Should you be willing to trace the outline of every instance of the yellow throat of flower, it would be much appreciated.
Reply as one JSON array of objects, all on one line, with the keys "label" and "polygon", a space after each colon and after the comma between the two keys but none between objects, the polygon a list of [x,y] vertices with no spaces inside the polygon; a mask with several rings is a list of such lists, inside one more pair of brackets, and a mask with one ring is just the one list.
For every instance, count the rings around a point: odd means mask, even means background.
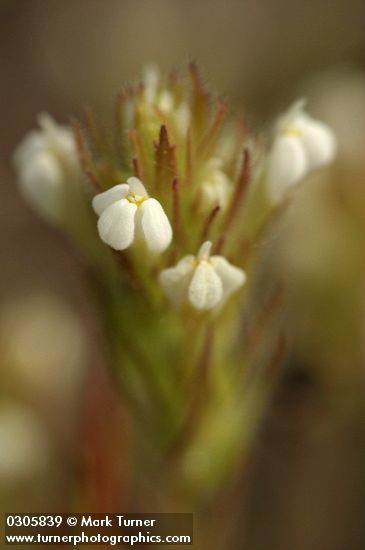
[{"label": "yellow throat of flower", "polygon": [[302,135],[302,131],[297,128],[298,127],[291,126],[284,129],[283,133],[285,136],[294,137],[301,137]]},{"label": "yellow throat of flower", "polygon": [[128,201],[138,206],[142,204],[147,198],[147,197],[141,195],[137,195],[132,193],[126,197]]}]

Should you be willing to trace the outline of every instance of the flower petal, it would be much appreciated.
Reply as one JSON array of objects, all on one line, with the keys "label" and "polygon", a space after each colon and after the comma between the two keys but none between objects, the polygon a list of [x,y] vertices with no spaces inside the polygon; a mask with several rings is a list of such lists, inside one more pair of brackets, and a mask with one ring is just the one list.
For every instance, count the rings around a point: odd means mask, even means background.
[{"label": "flower petal", "polygon": [[177,108],[175,112],[176,121],[178,129],[182,135],[185,135],[188,130],[189,125],[190,123],[191,113],[189,105],[187,102],[182,102]]},{"label": "flower petal", "polygon": [[301,131],[302,135],[301,140],[307,156],[308,168],[311,169],[315,169],[332,161],[336,153],[337,147],[337,141],[335,135],[329,126],[312,118],[304,113],[296,123],[297,128]]},{"label": "flower petal", "polygon": [[201,187],[202,198],[204,206],[208,208],[213,207],[219,205],[222,209],[226,208],[228,204],[228,200],[231,194],[232,188],[226,180],[222,179],[221,180],[215,179],[216,180],[202,182]]},{"label": "flower petal", "polygon": [[49,145],[46,138],[41,131],[37,130],[33,130],[24,138],[15,151],[14,156],[14,161],[16,169],[20,169],[28,163],[33,161],[34,157],[35,157],[39,154],[44,153],[49,154]]},{"label": "flower petal", "polygon": [[135,222],[135,217],[137,206],[126,199],[121,199],[114,203],[104,210],[98,221],[98,229],[100,237],[106,244],[117,250],[123,250],[129,247],[134,238]]},{"label": "flower petal", "polygon": [[194,274],[189,287],[188,296],[190,303],[198,310],[208,310],[213,308],[221,301],[223,292],[222,283],[219,277],[216,273],[212,265],[206,261],[201,261],[197,267]]},{"label": "flower petal", "polygon": [[159,70],[157,66],[152,64],[145,67],[144,72],[143,80],[144,86],[144,91],[146,103],[151,104],[155,99],[160,80],[160,74]]},{"label": "flower petal", "polygon": [[267,172],[267,188],[270,199],[275,203],[281,200],[290,186],[294,184],[304,177],[307,171],[307,162],[305,152],[300,140],[295,136],[278,136],[275,141],[269,156]]},{"label": "flower petal", "polygon": [[159,276],[159,281],[165,294],[171,303],[177,306],[179,305],[187,298],[188,286],[190,282],[193,271],[194,261],[194,256],[190,255],[180,260],[174,267],[163,270]]},{"label": "flower petal", "polygon": [[222,283],[222,302],[225,302],[230,296],[233,293],[237,290],[244,284],[246,280],[246,276],[245,272],[241,269],[236,267],[231,264],[222,256],[212,256],[210,261],[220,279]]},{"label": "flower petal", "polygon": [[166,114],[170,114],[172,111],[174,107],[174,98],[170,91],[167,90],[167,89],[163,89],[159,95],[158,101],[157,103],[157,107],[162,113]]},{"label": "flower petal", "polygon": [[48,113],[42,112],[37,117],[40,128],[45,140],[48,142],[48,146],[59,154],[65,162],[69,162],[74,165],[79,163],[78,162],[76,146],[73,134],[70,128],[64,125],[61,125],[55,122],[51,116]]},{"label": "flower petal", "polygon": [[138,217],[136,223],[138,227],[137,231],[141,230],[147,246],[150,251],[156,253],[164,251],[169,245],[172,239],[172,231],[170,223],[161,205],[156,199],[150,198],[143,202],[139,207]]},{"label": "flower petal", "polygon": [[59,220],[64,206],[64,197],[65,193],[64,186],[64,175],[59,161],[53,154],[45,151],[39,151],[29,162],[17,165],[19,189],[23,196],[31,205],[34,209],[44,215],[49,219],[55,221]]},{"label": "flower petal", "polygon": [[200,189],[204,206],[209,207],[218,205],[223,209],[227,206],[232,190],[232,186],[228,177],[222,169],[223,162],[221,158],[213,157],[206,163],[200,185]]},{"label": "flower petal", "polygon": [[148,198],[148,194],[144,186],[140,180],[135,177],[131,177],[127,179],[127,183],[129,186],[131,194],[132,193],[136,195],[139,195]]},{"label": "flower petal", "polygon": [[285,132],[288,128],[291,128],[296,125],[296,122],[303,113],[307,103],[307,98],[303,97],[294,101],[287,110],[287,111],[280,116],[278,120],[277,127],[277,132],[281,133]]},{"label": "flower petal", "polygon": [[212,242],[210,241],[205,241],[200,247],[197,255],[197,259],[198,261],[207,260],[209,259],[212,247]]},{"label": "flower petal", "polygon": [[126,184],[119,184],[95,196],[92,201],[92,206],[95,212],[100,216],[106,208],[107,208],[112,204],[121,199],[125,198],[129,191],[129,186]]}]

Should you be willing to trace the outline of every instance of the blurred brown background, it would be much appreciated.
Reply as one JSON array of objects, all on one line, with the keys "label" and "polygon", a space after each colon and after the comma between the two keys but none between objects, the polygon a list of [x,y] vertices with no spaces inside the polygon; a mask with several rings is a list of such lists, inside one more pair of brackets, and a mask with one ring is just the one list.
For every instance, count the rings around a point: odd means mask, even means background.
[{"label": "blurred brown background", "polygon": [[[99,383],[107,384],[107,376],[102,373],[103,347],[98,322],[83,286],[84,266],[64,237],[37,217],[18,196],[11,161],[12,151],[26,132],[34,126],[37,113],[48,110],[60,123],[80,114],[83,107],[92,106],[105,116],[111,115],[114,96],[129,80],[138,78],[144,65],[153,62],[165,70],[184,68],[185,62],[196,58],[208,83],[227,95],[234,109],[246,108],[254,125],[269,125],[273,116],[299,95],[307,94],[315,111],[336,128],[342,145],[336,182],[342,198],[333,209],[323,197],[328,181],[318,183],[324,205],[304,192],[298,194],[298,205],[286,223],[298,224],[292,243],[285,243],[277,271],[288,261],[292,292],[291,322],[298,320],[296,307],[303,311],[302,296],[324,295],[318,280],[317,264],[327,275],[330,263],[341,262],[342,250],[353,250],[346,273],[346,303],[356,304],[342,319],[354,329],[333,354],[318,351],[319,325],[311,330],[315,309],[310,310],[293,337],[293,349],[287,369],[257,446],[246,497],[236,511],[243,518],[242,548],[281,550],[359,550],[365,548],[365,480],[364,347],[362,263],[356,260],[362,249],[361,223],[364,213],[364,185],[365,87],[363,74],[365,59],[365,2],[361,0],[245,0],[0,0],[1,113],[1,190],[0,351],[1,355],[0,426],[0,507],[5,511],[67,510],[80,444],[80,407],[85,391],[85,379],[91,370]],[[329,211],[330,229],[314,254],[313,248],[324,228],[315,224]],[[100,424],[110,413],[110,401],[97,403]],[[333,350],[334,329],[327,333],[325,350]],[[338,249],[338,218],[346,236]],[[306,250],[308,216],[313,235]],[[344,304],[339,303],[335,315],[342,317]],[[293,249],[303,262],[292,263]],[[335,259],[323,251],[339,251]]]}]

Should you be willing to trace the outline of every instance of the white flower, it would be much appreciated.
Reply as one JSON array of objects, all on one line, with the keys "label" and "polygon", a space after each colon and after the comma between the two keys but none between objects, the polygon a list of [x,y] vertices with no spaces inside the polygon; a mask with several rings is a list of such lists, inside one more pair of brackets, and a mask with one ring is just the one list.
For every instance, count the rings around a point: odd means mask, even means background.
[{"label": "white flower", "polygon": [[144,99],[152,117],[155,118],[155,109],[161,112],[164,116],[169,117],[173,120],[180,134],[185,135],[189,127],[191,115],[189,106],[187,102],[183,100],[177,101],[172,92],[162,86],[161,77],[158,68],[154,65],[149,65],[145,68],[143,77],[144,91]]},{"label": "white flower", "polygon": [[65,185],[69,179],[79,177],[81,172],[78,164],[76,148],[71,130],[67,127],[59,125],[48,115],[44,113],[38,116],[40,129],[30,132],[19,145],[14,154],[14,162],[17,173],[19,189],[29,203],[38,211],[53,221],[58,221],[62,215],[62,211],[65,205]]},{"label": "white flower", "polygon": [[138,178],[132,177],[127,180],[127,183],[119,184],[106,191],[95,196],[92,202],[93,209],[99,215],[98,226],[99,235],[102,240],[116,250],[123,250],[127,248],[136,240],[143,240],[150,251],[156,253],[164,251],[170,244],[172,237],[172,230],[168,219],[160,203],[155,199],[149,197],[144,186]]},{"label": "white flower", "polygon": [[210,256],[212,242],[206,241],[201,247],[196,257],[189,255],[180,260],[175,267],[169,268],[162,271],[159,278],[162,287],[168,299],[177,307],[185,302],[189,302],[196,310],[209,310],[224,304],[231,294],[244,284],[246,277],[244,271],[232,265],[222,256],[216,255]]},{"label": "white flower", "polygon": [[332,161],[336,153],[337,143],[333,131],[325,124],[310,117],[304,110],[304,101],[300,100],[293,105],[291,109],[279,120],[276,136],[269,155],[267,170],[267,183],[269,196],[274,203],[281,200],[289,188],[303,178],[312,170],[320,167]]},{"label": "white flower", "polygon": [[232,187],[231,183],[227,175],[222,171],[222,159],[213,156],[206,164],[204,169],[200,186],[200,190],[202,198],[203,205],[207,207],[213,207],[218,205],[224,210],[227,206],[231,195]]}]

